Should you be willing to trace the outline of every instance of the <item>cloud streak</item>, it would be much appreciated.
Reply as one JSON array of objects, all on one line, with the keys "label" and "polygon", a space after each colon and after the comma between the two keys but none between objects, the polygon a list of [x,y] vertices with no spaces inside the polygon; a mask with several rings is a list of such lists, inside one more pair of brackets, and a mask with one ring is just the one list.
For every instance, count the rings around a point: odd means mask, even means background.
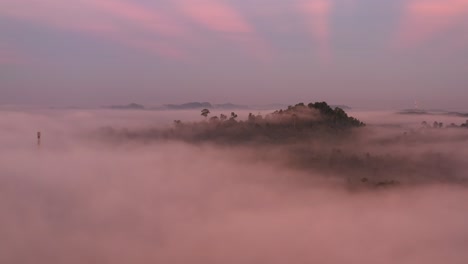
[{"label": "cloud streak", "polygon": [[160,56],[171,58],[186,58],[187,52],[180,47],[182,42],[187,50],[190,46],[202,43],[199,29],[189,33],[189,25],[183,25],[183,21],[191,21],[192,29],[194,25],[222,35],[225,39],[231,41],[248,53],[260,58],[268,58],[271,54],[271,49],[259,35],[251,24],[233,7],[225,2],[214,0],[173,2],[165,6],[172,8],[171,12],[153,8],[133,1],[115,0],[77,0],[71,5],[68,1],[46,0],[42,1],[32,0],[5,0],[0,5],[0,15],[11,17],[15,19],[25,20],[61,30],[78,32],[120,43],[125,46],[146,52],[154,53]]},{"label": "cloud streak", "polygon": [[225,38],[234,42],[255,57],[263,59],[267,59],[271,57],[271,49],[259,35],[254,28],[240,12],[226,2],[221,0],[205,0],[199,1],[183,0],[178,2],[177,2],[181,13],[183,14],[197,25],[209,30],[220,34]]},{"label": "cloud streak", "polygon": [[251,25],[244,19],[240,13],[226,3],[219,0],[204,0],[198,1],[184,0],[178,2],[181,12],[198,24],[214,31],[226,33],[251,33],[254,31]]},{"label": "cloud streak", "polygon": [[414,47],[422,43],[429,41],[445,31],[450,29],[458,24],[459,20],[468,14],[468,0],[411,0],[413,1],[408,1],[404,9],[403,17],[397,35],[397,44],[401,47]]},{"label": "cloud streak", "polygon": [[[173,21],[161,13],[153,9],[142,6],[136,3],[118,0],[78,0],[73,2],[73,5],[66,1],[48,0],[41,1],[31,0],[16,1],[12,0],[5,0],[0,5],[0,12],[7,16],[42,24],[54,28],[65,30],[85,33],[93,36],[120,42],[124,45],[138,49],[152,52],[164,57],[169,57],[180,56],[182,53],[174,45],[170,49],[166,48],[167,44],[159,40],[160,39],[179,37],[184,34],[184,30]],[[135,30],[138,34],[134,34]]]},{"label": "cloud streak", "polygon": [[184,34],[184,30],[168,17],[162,13],[154,9],[152,9],[127,1],[103,0],[90,1],[91,3],[104,12],[106,12],[110,15],[122,20],[127,23],[135,25],[139,29],[147,30],[155,34],[174,36]]},{"label": "cloud streak", "polygon": [[331,45],[330,40],[331,36],[330,27],[331,14],[334,4],[332,0],[308,0],[306,1],[301,1],[299,7],[302,12],[306,15],[306,20],[313,38],[317,44],[317,49],[318,55],[322,61],[329,62],[332,56],[331,51]]}]

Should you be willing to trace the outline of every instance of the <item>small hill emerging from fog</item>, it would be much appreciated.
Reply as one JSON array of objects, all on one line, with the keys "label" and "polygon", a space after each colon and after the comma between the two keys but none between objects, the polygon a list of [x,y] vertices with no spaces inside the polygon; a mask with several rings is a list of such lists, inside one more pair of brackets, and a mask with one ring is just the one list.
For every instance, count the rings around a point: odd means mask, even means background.
[{"label": "small hill emerging from fog", "polygon": [[238,117],[235,112],[231,112],[230,115],[221,114],[220,116],[209,116],[209,109],[203,109],[201,114],[207,118],[203,121],[186,123],[178,120],[175,121],[175,128],[163,134],[165,138],[172,139],[180,139],[193,142],[202,141],[212,141],[218,143],[266,142],[275,143],[288,142],[300,139],[305,139],[319,135],[333,135],[346,133],[349,129],[364,126],[364,123],[352,117],[348,116],[344,110],[338,107],[333,109],[325,102],[311,103],[307,105],[301,103],[283,110],[278,110],[265,116],[259,115],[249,114],[246,120],[242,120],[238,121]]},{"label": "small hill emerging from fog", "polygon": [[241,120],[235,112],[228,114],[222,114],[218,116],[211,116],[208,108],[202,109],[201,114],[206,119],[198,122],[186,122],[175,119],[173,128],[163,129],[151,129],[135,131],[124,130],[120,131],[108,128],[106,134],[130,139],[155,140],[179,140],[194,143],[210,142],[220,144],[255,143],[268,143],[273,144],[294,142],[298,140],[304,140],[322,137],[332,138],[346,136],[351,129],[364,126],[364,123],[349,115],[339,107],[333,108],[324,102],[306,104],[301,103],[294,106],[290,106],[286,109],[278,110],[264,116],[260,115],[249,114],[246,119]]},{"label": "small hill emerging from fog", "polygon": [[363,130],[365,124],[357,119],[348,115],[342,108],[330,106],[324,102],[306,104],[302,103],[269,113],[263,116],[250,113],[242,119],[234,112],[213,116],[208,108],[200,109],[203,120],[196,122],[175,120],[173,126],[165,128],[127,129],[104,128],[100,134],[103,138],[112,142],[133,142],[148,143],[154,141],[180,141],[188,143],[213,146],[242,151],[244,159],[271,163],[273,165],[314,173],[318,172],[324,176],[340,179],[351,187],[381,187],[396,186],[400,184],[418,184],[441,183],[468,184],[466,177],[466,163],[463,157],[454,155],[451,149],[440,148],[445,144],[465,145],[468,137],[464,130],[444,129],[429,129],[423,128],[411,132],[389,129],[382,130],[373,126]]}]

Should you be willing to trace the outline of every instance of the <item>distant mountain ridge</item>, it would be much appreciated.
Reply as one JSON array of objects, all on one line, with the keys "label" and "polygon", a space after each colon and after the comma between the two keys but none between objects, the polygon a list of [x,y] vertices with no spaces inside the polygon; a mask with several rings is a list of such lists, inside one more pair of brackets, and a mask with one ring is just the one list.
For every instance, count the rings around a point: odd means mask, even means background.
[{"label": "distant mountain ridge", "polygon": [[407,115],[442,115],[449,116],[464,117],[468,117],[468,113],[454,112],[447,111],[441,110],[431,110],[413,109],[408,109],[398,112],[398,114]]},{"label": "distant mountain ridge", "polygon": [[114,105],[107,107],[111,109],[126,110],[144,110],[145,108],[146,107],[140,104],[135,103],[131,103],[127,105]]},{"label": "distant mountain ridge", "polygon": [[213,106],[211,103],[207,102],[188,102],[190,103],[178,104],[169,104],[165,105],[165,108],[172,110],[185,110],[194,109],[209,108],[213,108]]},{"label": "distant mountain ridge", "polygon": [[192,109],[196,110],[205,108],[210,109],[249,109],[249,107],[245,105],[239,105],[230,103],[216,104],[212,104],[208,102],[188,102],[190,103],[178,104],[168,104],[164,106],[166,108],[172,110],[188,110]]},{"label": "distant mountain ridge", "polygon": [[[189,103],[177,104],[166,104],[161,106],[153,107],[145,107],[144,105],[136,103],[132,103],[125,105],[115,105],[104,107],[105,108],[120,110],[194,110],[209,109],[213,110],[217,109],[226,110],[245,110],[249,109],[256,110],[268,110],[280,108],[286,108],[290,105],[275,103],[277,104],[255,105],[250,106],[248,105],[244,105],[229,103],[213,104],[209,102],[187,102]],[[338,107],[345,110],[350,110],[351,107],[344,105],[331,105],[332,109]]]},{"label": "distant mountain ridge", "polygon": [[240,105],[229,103],[226,103],[222,104],[215,104],[214,107],[216,109],[224,109],[228,110],[235,109],[250,109],[250,107],[246,105]]}]

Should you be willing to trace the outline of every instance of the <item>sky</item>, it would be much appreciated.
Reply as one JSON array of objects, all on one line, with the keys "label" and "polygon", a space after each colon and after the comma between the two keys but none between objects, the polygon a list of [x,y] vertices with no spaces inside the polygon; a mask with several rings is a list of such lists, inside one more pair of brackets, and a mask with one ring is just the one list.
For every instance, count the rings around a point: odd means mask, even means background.
[{"label": "sky", "polygon": [[321,101],[358,107],[379,108],[466,108],[468,100],[468,0],[176,0],[0,0],[0,105],[82,106],[99,106],[134,102],[150,105],[204,101],[215,103],[264,104]]}]

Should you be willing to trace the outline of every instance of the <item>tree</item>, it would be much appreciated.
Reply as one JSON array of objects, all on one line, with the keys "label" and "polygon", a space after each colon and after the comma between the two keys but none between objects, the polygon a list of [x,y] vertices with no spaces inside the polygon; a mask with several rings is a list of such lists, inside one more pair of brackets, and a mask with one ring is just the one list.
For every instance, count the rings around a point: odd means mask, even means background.
[{"label": "tree", "polygon": [[334,113],[333,109],[325,102],[315,102],[317,103],[312,103],[308,104],[309,109],[310,108],[314,108],[320,111],[322,114],[327,115],[333,115]]},{"label": "tree", "polygon": [[223,121],[227,120],[227,116],[223,114],[220,114],[220,120]]},{"label": "tree", "polygon": [[249,113],[248,117],[248,121],[251,122],[255,122],[255,118],[256,119],[254,115],[251,113]]},{"label": "tree", "polygon": [[299,103],[294,106],[297,108],[302,108],[306,107],[304,103]]},{"label": "tree", "polygon": [[235,120],[238,116],[236,113],[232,112],[231,111],[231,115],[230,120]]},{"label": "tree", "polygon": [[211,112],[207,109],[203,109],[202,111],[201,109],[201,115],[205,117],[206,118],[210,113]]}]

